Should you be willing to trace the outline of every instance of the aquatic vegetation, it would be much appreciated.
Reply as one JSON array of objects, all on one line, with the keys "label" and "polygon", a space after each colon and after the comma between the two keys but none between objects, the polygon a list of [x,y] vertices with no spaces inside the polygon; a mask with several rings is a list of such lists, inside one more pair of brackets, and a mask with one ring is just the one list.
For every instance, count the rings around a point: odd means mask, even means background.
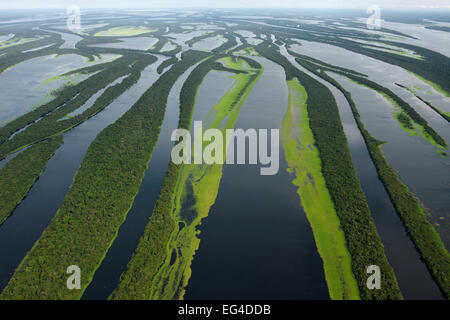
[{"label": "aquatic vegetation", "polygon": [[[177,79],[189,69],[194,69],[181,89],[179,128],[190,129],[198,91],[209,72],[223,72],[235,81],[203,119],[207,128],[218,128],[221,132],[234,127],[244,101],[264,69],[252,56],[266,57],[284,68],[289,91],[289,104],[282,125],[282,143],[294,187],[287,180],[284,187],[295,189],[313,232],[318,253],[322,259],[329,295],[333,299],[403,299],[395,275],[387,260],[352,162],[336,102],[329,89],[289,60],[278,49],[304,40],[324,43],[407,69],[448,98],[450,90],[449,57],[405,42],[420,43],[421,39],[393,30],[382,28],[381,33],[367,32],[365,23],[331,17],[300,25],[285,16],[250,19],[232,17],[219,11],[212,10],[188,15],[175,11],[168,16],[156,18],[143,12],[115,16],[88,14],[89,24],[81,31],[71,31],[50,21],[5,23],[0,34],[0,74],[13,66],[36,57],[75,54],[84,57],[89,65],[46,80],[41,85],[58,80],[76,80],[59,88],[35,105],[24,106],[29,112],[0,126],[0,160],[20,150],[0,171],[0,237],[16,219],[7,220],[31,189],[35,198],[37,188],[31,188],[62,143],[62,134],[96,115],[104,120],[102,111],[137,82],[143,70],[159,73],[159,79],[136,101],[120,119],[99,133],[90,146],[58,211],[48,226],[48,221],[35,228],[41,235],[10,278],[13,266],[7,273],[0,270],[0,289],[9,281],[0,299],[80,299],[95,274],[105,276],[99,268],[114,241],[120,247],[123,239],[116,238],[138,193],[158,138],[169,94]],[[216,201],[222,176],[222,165],[179,165],[169,162],[162,188],[153,192],[152,197],[160,194],[154,208],[146,207],[151,216],[135,251],[110,299],[182,299],[191,276],[191,265],[199,247],[199,227]],[[348,101],[378,173],[410,237],[444,295],[449,298],[449,255],[421,203],[402,181],[383,156],[382,143],[371,136],[364,127],[352,98],[332,77],[335,72],[382,95],[393,107],[392,116],[407,133],[427,139],[443,155],[447,143],[412,107],[389,90],[370,81],[365,74],[323,62],[313,57],[288,51],[302,66],[341,90]],[[81,290],[66,290],[67,265],[79,265],[83,273]],[[368,265],[378,265],[381,269],[382,290],[369,290],[366,285]],[[121,40],[140,40],[152,36],[154,46],[119,48]],[[405,88],[449,122],[449,115],[415,93],[423,88]],[[62,37],[62,30],[79,41],[67,50],[69,38]],[[209,52],[192,51],[188,48],[201,48],[203,39]],[[224,40],[215,47],[209,42],[211,37]],[[157,60],[156,56],[166,59],[157,66],[146,68]],[[117,56],[114,61],[100,61],[104,55]],[[105,43],[116,44],[117,49],[97,46]],[[25,240],[17,236],[18,248]],[[445,128],[439,127],[439,132],[444,136]],[[1,259],[10,259],[6,253]]]},{"label": "aquatic vegetation", "polygon": [[159,74],[161,74],[165,69],[174,64],[179,60],[175,57],[172,57],[162,62],[157,68],[158,75]]},{"label": "aquatic vegetation", "polygon": [[409,73],[411,73],[416,77],[426,83],[432,87],[438,92],[446,97],[450,97],[450,95],[449,90],[444,89],[442,86],[436,83],[431,80],[429,80],[416,73],[412,72]]},{"label": "aquatic vegetation", "polygon": [[387,100],[388,100],[397,111],[394,112],[394,118],[397,119],[401,127],[412,136],[421,136],[427,140],[433,145],[438,146],[438,152],[442,152],[446,148],[447,144],[443,138],[428,125],[427,121],[420,116],[412,107],[397,96],[391,91],[378,85],[373,85],[376,83],[369,81],[365,81],[363,84],[359,77],[359,81],[354,78],[351,80],[358,84],[365,86],[378,92]]},{"label": "aquatic vegetation", "polygon": [[378,174],[390,197],[392,202],[406,229],[440,289],[448,300],[450,293],[450,255],[446,249],[439,235],[426,216],[420,201],[408,188],[400,179],[398,175],[389,165],[382,152],[382,142],[376,139],[366,130],[355,105],[350,92],[346,91],[338,82],[322,71],[319,76],[331,83],[343,93],[350,105],[355,119],[368,148],[371,157],[377,170]]},{"label": "aquatic vegetation", "polygon": [[93,36],[100,37],[109,37],[130,36],[134,36],[157,31],[155,29],[151,29],[144,27],[143,27],[142,27],[120,26],[122,27],[114,27],[104,31],[100,31],[94,34],[96,35]]},{"label": "aquatic vegetation", "polygon": [[[41,141],[49,137],[66,131],[98,113],[102,110],[138,80],[140,76],[140,72],[148,65],[156,61],[155,57],[148,55],[139,60],[139,57],[125,57],[118,61],[109,68],[102,71],[81,82],[77,85],[64,89],[58,98],[11,122],[7,126],[0,128],[0,137],[5,137],[5,141],[0,146],[0,157],[5,156],[13,152],[30,144]],[[59,120],[77,109],[87,101],[92,95],[124,75],[129,75],[123,81],[110,87],[95,101],[94,105],[77,116],[59,121]],[[12,133],[30,124],[32,124],[25,130],[17,134],[10,140],[6,140]],[[37,118],[46,115],[40,121],[34,122]],[[134,62],[130,68],[129,64]]]},{"label": "aquatic vegetation", "polygon": [[0,43],[0,49],[2,49],[18,45],[27,43],[33,41],[38,40],[38,38],[23,38],[13,37],[12,39],[1,42]]},{"label": "aquatic vegetation", "polygon": [[[428,122],[407,103],[392,91],[387,88],[382,86],[377,83],[370,80],[353,74],[340,71],[338,69],[334,68],[323,67],[304,60],[298,57],[296,61],[310,71],[317,74],[317,70],[331,71],[345,76],[358,84],[369,88],[379,93],[384,97],[391,102],[394,107],[404,112],[403,121],[399,121],[402,128],[411,133],[418,136],[418,130],[422,132],[424,137],[433,145],[438,145],[439,149],[441,150],[447,146],[446,142],[433,128],[429,126]],[[414,121],[414,127],[419,128],[414,130],[412,123]],[[406,119],[407,115],[410,119],[409,123]],[[396,119],[398,119],[397,115]]]},{"label": "aquatic vegetation", "polygon": [[[69,190],[60,208],[50,224],[17,269],[4,291],[0,294],[0,299],[26,298],[31,299],[79,299],[88,285],[116,236],[119,226],[123,223],[137,193],[158,138],[160,127],[163,120],[167,99],[170,89],[180,75],[192,64],[204,58],[202,53],[189,51],[183,59],[157,80],[123,116],[113,124],[101,131],[90,146]],[[82,290],[68,290],[65,286],[66,267],[75,264],[83,270]]]},{"label": "aquatic vegetation", "polygon": [[351,258],[346,246],[345,236],[340,226],[340,222],[335,210],[333,202],[326,186],[325,180],[322,174],[321,162],[319,152],[316,146],[313,134],[309,126],[309,118],[306,104],[307,98],[307,93],[302,85],[295,78],[288,81],[289,95],[289,102],[282,128],[282,141],[290,171],[296,176],[292,183],[298,187],[297,192],[312,228],[318,250],[323,261],[325,274],[330,296],[333,300],[348,299],[359,299],[359,290],[351,268]]},{"label": "aquatic vegetation", "polygon": [[[200,224],[202,219],[207,216],[217,196],[222,175],[222,164],[202,165],[191,164],[181,166],[179,178],[175,192],[173,216],[178,229],[173,232],[167,248],[167,256],[165,262],[159,269],[152,282],[152,287],[149,299],[165,299],[182,298],[184,294],[184,288],[187,284],[191,274],[190,264],[199,245],[200,241],[197,237],[198,232],[197,228]],[[208,127],[219,129],[225,136],[225,130],[233,128],[239,114],[240,109],[255,83],[261,71],[249,67],[245,61],[234,60],[227,58],[222,60],[228,68],[238,68],[249,73],[239,73],[232,76],[234,83],[217,104],[213,106],[204,120]],[[223,154],[226,154],[227,147],[225,144]],[[194,137],[194,139],[201,139],[201,137]],[[208,144],[202,146],[207,149]],[[175,253],[175,259],[171,258]]]}]

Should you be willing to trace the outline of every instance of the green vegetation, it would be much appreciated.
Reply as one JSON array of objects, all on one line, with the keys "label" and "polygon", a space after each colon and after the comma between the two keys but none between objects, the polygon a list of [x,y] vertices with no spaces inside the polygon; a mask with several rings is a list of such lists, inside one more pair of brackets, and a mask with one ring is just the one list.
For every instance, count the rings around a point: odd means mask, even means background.
[{"label": "green vegetation", "polygon": [[344,47],[348,49],[386,62],[391,64],[400,66],[412,72],[424,81],[435,87],[435,89],[448,96],[448,92],[450,92],[450,82],[449,77],[442,74],[443,70],[449,70],[450,63],[450,59],[443,55],[427,49],[398,42],[383,41],[384,43],[397,46],[415,52],[424,59],[418,59],[404,56],[393,53],[385,52],[364,48],[356,48],[352,46],[350,47],[346,45]]},{"label": "green vegetation", "polygon": [[36,144],[18,154],[0,169],[0,199],[3,199],[0,203],[0,226],[7,219],[16,207],[26,196],[28,192],[44,170],[48,161],[63,142],[62,136],[60,135]]},{"label": "green vegetation", "polygon": [[[102,110],[136,82],[140,76],[140,72],[148,65],[156,61],[155,57],[147,55],[119,59],[109,68],[94,75],[77,85],[64,89],[56,99],[16,119],[0,129],[0,141],[4,141],[0,146],[0,157],[5,156],[26,146],[43,140],[49,137],[66,131],[98,113]],[[129,74],[130,75],[119,83],[107,88],[103,94],[96,100],[93,106],[76,116],[58,121],[81,106],[96,92],[119,78]],[[31,125],[23,131],[19,133],[9,140],[5,140],[14,132],[23,128],[28,125]],[[44,117],[38,121],[39,117]]]},{"label": "green vegetation", "polygon": [[120,26],[122,27],[114,27],[104,31],[100,31],[95,34],[94,36],[99,37],[111,37],[134,36],[157,31],[154,29],[149,29],[145,27]]},{"label": "green vegetation", "polygon": [[[267,26],[263,27],[259,26],[253,28],[270,33],[276,34],[281,39],[295,39],[319,42],[337,46],[390,64],[399,66],[405,69],[415,73],[428,80],[438,85],[447,92],[450,92],[450,78],[449,73],[450,59],[444,55],[428,49],[396,41],[383,40],[380,35],[371,35],[362,31],[352,30],[336,29],[325,26],[312,25],[302,24],[301,29],[296,28],[296,24],[292,22],[283,21],[271,22],[269,23],[291,27],[294,29],[276,28]],[[416,56],[424,57],[420,60],[415,57],[406,56],[396,53],[383,51],[372,48],[368,48],[363,44],[346,38],[369,40],[375,40],[381,45],[388,45],[397,47],[401,50],[416,53]],[[379,31],[400,35],[404,37],[413,38],[413,37],[383,28]],[[353,27],[366,29],[362,24],[358,23]]]},{"label": "green vegetation", "polygon": [[435,280],[447,299],[450,297],[450,256],[437,232],[427,218],[418,198],[413,195],[406,186],[402,183],[397,174],[388,164],[381,150],[382,142],[372,137],[369,132],[365,129],[350,92],[346,91],[339,83],[322,71],[319,76],[331,83],[342,92],[350,104],[354,117],[361,132],[365,140],[371,157],[375,165],[379,176],[387,191],[396,210],[405,226],[407,231]]},{"label": "green vegetation", "polygon": [[37,40],[39,39],[33,38],[23,38],[13,37],[12,39],[5,41],[1,42],[0,45],[0,49],[8,48],[9,47],[18,45],[26,43]]},{"label": "green vegetation", "polygon": [[445,96],[446,97],[450,97],[450,90],[446,90],[440,85],[430,80],[428,80],[418,74],[411,72],[414,76],[426,83],[432,87],[438,92]]},{"label": "green vegetation", "polygon": [[[182,49],[168,33],[190,33],[180,26],[197,20],[196,16],[182,17],[180,25],[135,14],[125,27],[123,18],[114,19],[79,34],[83,38],[74,49],[60,49],[64,41],[59,34],[43,30],[60,31],[40,22],[40,30],[29,23],[2,26],[2,35],[14,33],[14,37],[0,44],[0,73],[26,60],[49,55],[78,54],[93,62],[106,53],[121,56],[114,61],[93,65],[68,72],[63,77],[89,75],[86,80],[59,89],[29,112],[0,127],[0,160],[16,151],[23,150],[0,170],[0,226],[13,212],[45,169],[48,161],[63,142],[61,134],[97,114],[138,81],[142,70],[157,60],[152,53],[169,57],[156,68],[160,77],[130,109],[123,117],[100,133],[90,147],[59,210],[50,224],[16,270],[0,299],[79,299],[89,284],[126,218],[143,178],[157,141],[169,92],[179,76],[195,64],[199,64],[189,76],[180,93],[180,128],[190,128],[198,90],[208,73],[213,70],[232,73],[234,83],[204,119],[209,127],[225,130],[233,127],[242,105],[262,71],[262,65],[248,56],[264,56],[284,67],[289,90],[289,106],[283,122],[282,139],[289,170],[295,174],[294,184],[313,230],[318,250],[322,259],[331,299],[401,299],[402,295],[387,259],[353,166],[334,97],[326,87],[294,66],[278,51],[277,46],[297,43],[296,39],[320,42],[343,48],[405,68],[447,97],[450,91],[449,58],[433,51],[404,43],[388,41],[386,37],[332,26],[331,18],[322,24],[303,24],[298,29],[296,21],[260,19],[258,23],[230,20],[218,13],[209,12],[213,19],[201,19],[221,27],[187,41],[187,46],[213,36],[224,37],[227,41],[210,52],[186,51],[179,62],[176,56]],[[145,231],[111,299],[181,299],[191,275],[190,265],[199,245],[197,228],[215,202],[222,174],[222,165],[175,165],[170,161],[162,188]],[[394,116],[404,130],[415,135],[420,134],[443,150],[447,143],[413,108],[389,90],[368,80],[366,75],[288,51],[306,68],[341,90],[349,102],[379,175],[409,234],[443,293],[449,298],[449,255],[437,233],[427,218],[420,202],[402,182],[383,156],[380,143],[366,131],[351,96],[326,71],[335,72],[382,94],[395,108]],[[159,41],[145,52],[129,49],[94,47],[95,43],[120,43],[119,37],[155,37]],[[82,290],[66,290],[66,267],[73,264],[80,265],[82,272]],[[366,267],[374,264],[381,267],[382,290],[368,290]],[[237,30],[245,30],[266,41],[257,46],[250,45]],[[68,117],[97,93],[99,98],[87,110],[73,117]],[[449,115],[416,95],[421,100],[449,122]],[[341,20],[346,27],[360,28],[366,24]],[[397,36],[413,38],[393,30],[381,29]],[[235,57],[225,56],[226,52],[247,56]],[[169,42],[175,46],[162,52]],[[271,35],[277,40],[272,44]]]},{"label": "green vegetation", "polygon": [[157,68],[157,73],[160,74],[168,67],[176,63],[179,60],[175,57],[172,57],[162,62]]},{"label": "green vegetation", "polygon": [[[185,288],[191,275],[190,265],[195,253],[199,246],[200,240],[197,236],[198,232],[197,228],[201,224],[201,220],[207,216],[217,196],[222,175],[222,164],[206,165],[183,165],[180,170],[174,201],[173,212],[176,228],[172,234],[167,247],[167,254],[164,263],[159,269],[153,280],[149,299],[166,299],[183,298]],[[256,69],[252,69],[243,61],[233,61],[230,57],[222,60],[230,68],[246,71],[249,73],[240,73],[233,76],[234,83],[216,105],[210,111],[202,123],[209,124],[207,128],[215,128],[220,130],[225,137],[225,130],[233,128],[241,108],[261,72]],[[223,146],[222,154],[226,154],[227,146]],[[194,139],[201,139],[201,137],[194,137]],[[209,144],[204,144],[205,149]],[[176,256],[175,261],[171,258]]]},{"label": "green vegetation", "polygon": [[398,112],[400,113],[396,113],[396,117],[397,119],[402,125],[404,127],[407,129],[413,130],[414,128],[413,124],[412,123],[411,119],[407,114],[403,112]]},{"label": "green vegetation", "polygon": [[[183,59],[157,80],[131,108],[128,112],[113,124],[103,130],[90,146],[69,190],[60,208],[47,228],[17,269],[7,286],[0,296],[0,299],[76,299],[80,298],[115,238],[120,226],[124,221],[138,191],[159,134],[160,127],[164,117],[165,107],[170,90],[176,80],[188,67],[206,57],[200,52],[190,51],[184,54]],[[77,264],[83,271],[82,290],[67,290],[65,283],[67,266]]]},{"label": "green vegetation", "polygon": [[383,51],[395,54],[401,55],[415,59],[421,60],[425,60],[425,58],[424,57],[419,55],[413,51],[386,44],[373,42],[374,43],[367,46],[363,46],[363,48],[367,48],[372,49]]},{"label": "green vegetation", "polygon": [[[446,142],[433,128],[429,126],[426,120],[415,111],[416,110],[399,97],[393,92],[387,88],[382,86],[377,83],[362,77],[357,76],[353,73],[343,72],[339,71],[336,67],[332,68],[324,67],[317,65],[315,65],[298,57],[295,60],[311,72],[317,73],[316,69],[320,69],[339,73],[347,77],[351,80],[359,84],[370,88],[380,93],[396,107],[404,112],[400,119],[396,117],[404,128],[413,130],[412,122],[424,133],[424,137],[429,140],[431,144],[436,144],[443,148],[447,146]],[[408,115],[409,121],[405,119]]]},{"label": "green vegetation", "polygon": [[198,42],[205,39],[216,36],[219,33],[215,32],[205,32],[204,34],[193,38],[186,41],[185,44],[189,46],[190,47],[192,47],[194,43]]},{"label": "green vegetation", "polygon": [[[214,203],[221,174],[221,166],[217,165],[200,167],[176,165],[170,162],[163,186],[149,222],[134,254],[128,265],[127,270],[123,273],[118,287],[111,296],[112,299],[142,299],[170,297],[175,298],[182,298],[185,286],[190,276],[189,266],[198,244],[195,227],[209,211],[209,207]],[[190,128],[197,92],[204,78],[213,67],[220,56],[215,56],[201,64],[191,73],[183,86],[180,95],[180,117],[179,128]],[[239,90],[230,90],[213,109],[219,113],[214,117],[213,124],[218,125],[229,113],[230,117],[226,122],[225,126],[231,126],[234,122],[240,107],[239,101],[243,100],[250,89],[250,85],[255,79],[251,80],[247,79],[256,75],[238,74],[234,78],[238,81]],[[182,212],[183,199],[188,195],[196,200],[196,208],[187,218]],[[173,269],[170,268],[171,252],[179,246],[184,255],[178,254]],[[228,68],[239,69],[243,63],[240,58],[236,63],[231,63],[230,59],[225,59]],[[196,183],[194,192],[192,173],[198,178],[201,172],[205,172],[205,177]],[[165,281],[170,281],[171,286],[165,286]],[[176,222],[182,222],[183,227],[180,231],[180,224]],[[203,193],[202,197],[197,196]]]},{"label": "green vegetation", "polygon": [[416,97],[432,109],[436,112],[446,120],[449,122],[450,122],[450,112],[447,112],[443,111],[436,107],[434,105],[420,97],[421,96],[415,95]]},{"label": "green vegetation", "polygon": [[319,152],[316,146],[313,134],[309,126],[309,118],[306,103],[308,94],[296,78],[288,81],[289,95],[289,103],[282,127],[282,139],[289,170],[295,174],[294,185],[298,187],[298,191],[302,204],[312,228],[319,254],[323,260],[325,275],[331,299],[336,300],[349,299],[354,300],[359,298],[359,292],[357,283],[353,275],[351,265],[351,258],[346,246],[345,236],[341,228],[339,219],[335,210],[330,194],[327,189],[325,180],[322,174],[322,167]]},{"label": "green vegetation", "polygon": [[432,25],[430,26],[426,26],[425,28],[433,30],[443,31],[446,32],[450,32],[450,27],[444,26]]},{"label": "green vegetation", "polygon": [[226,42],[224,43],[220,46],[212,50],[213,53],[220,53],[225,52],[230,49],[236,46],[237,44],[235,37],[231,34],[227,32],[228,33],[223,34],[223,37],[226,38]]},{"label": "green vegetation", "polygon": [[[256,50],[263,56],[281,65],[285,70],[287,80],[297,79],[305,88],[308,95],[307,104],[310,127],[313,133],[315,142],[322,162],[322,173],[339,219],[352,260],[352,270],[358,284],[361,299],[401,299],[402,296],[393,271],[386,258],[381,240],[378,235],[362,190],[354,168],[343,129],[335,100],[331,92],[323,85],[295,67],[283,56],[266,42],[256,46]],[[374,264],[380,266],[383,286],[381,290],[369,290],[366,285],[367,276],[366,271],[367,267]]]},{"label": "green vegetation", "polygon": [[222,63],[218,62],[214,65],[213,69],[219,71],[229,72],[237,74],[242,73],[246,74],[248,71],[240,69],[235,69],[228,67],[224,66]]},{"label": "green vegetation", "polygon": [[[403,184],[394,170],[390,167],[382,153],[381,148],[383,142],[373,138],[364,126],[350,92],[346,91],[338,82],[327,74],[324,70],[318,71],[319,67],[296,60],[301,64],[339,89],[344,95],[350,104],[352,112],[359,128],[366,142],[371,157],[377,170],[378,174],[388,193],[395,208],[405,226],[407,231],[419,252],[444,295],[449,298],[450,281],[449,277],[450,271],[450,256],[438,234],[432,225],[428,220],[421,205],[420,200],[411,193],[405,184]],[[341,74],[350,78],[348,74]]]},{"label": "green vegetation", "polygon": [[326,67],[327,69],[346,74],[352,74],[363,77],[367,77],[367,75],[345,68],[337,66],[332,65],[330,64],[311,57],[305,55],[299,54],[293,51],[288,49],[288,53],[293,56],[299,59],[303,60],[321,67]]},{"label": "green vegetation", "polygon": [[394,112],[394,116],[399,122],[401,127],[407,132],[414,136],[419,136],[420,134],[433,145],[437,145],[439,150],[438,152],[443,152],[447,145],[446,141],[435,131],[428,125],[427,121],[418,114],[411,106],[396,95],[392,91],[366,79],[361,81],[362,78],[349,76],[350,79],[358,84],[365,86],[378,92],[394,106],[398,111]]},{"label": "green vegetation", "polygon": [[[432,103],[427,101],[421,97],[416,94],[413,90],[405,86],[398,83],[396,83],[396,85],[403,89],[407,90],[413,94],[418,99],[424,103],[436,112],[443,118],[449,122],[450,122],[450,112],[446,112],[441,110],[433,105]],[[422,90],[422,88],[418,88],[418,86],[414,86],[414,89],[418,90]]]}]

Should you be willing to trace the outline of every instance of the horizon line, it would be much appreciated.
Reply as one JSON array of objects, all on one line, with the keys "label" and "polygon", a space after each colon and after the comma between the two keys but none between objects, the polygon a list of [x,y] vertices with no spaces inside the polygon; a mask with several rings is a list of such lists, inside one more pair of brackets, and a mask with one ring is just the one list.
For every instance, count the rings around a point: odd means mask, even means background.
[{"label": "horizon line", "polygon": [[[80,6],[81,8],[90,9],[117,9],[140,10],[175,10],[180,9],[203,10],[234,10],[257,9],[262,9],[269,10],[273,9],[278,10],[299,10],[303,9],[312,10],[366,10],[366,7],[307,7],[303,6],[293,7],[273,7],[269,6],[261,7],[214,7],[192,6],[155,7],[135,6],[113,6],[106,7],[104,6]],[[450,10],[450,5],[443,6],[381,6],[386,10],[404,10],[402,11],[413,10],[415,11],[420,10]],[[58,6],[32,7],[27,6],[26,8],[22,6],[18,7],[10,6],[6,7],[0,6],[0,9],[5,10],[34,10],[39,9],[43,10],[48,9],[64,9],[68,6],[60,5]]]}]

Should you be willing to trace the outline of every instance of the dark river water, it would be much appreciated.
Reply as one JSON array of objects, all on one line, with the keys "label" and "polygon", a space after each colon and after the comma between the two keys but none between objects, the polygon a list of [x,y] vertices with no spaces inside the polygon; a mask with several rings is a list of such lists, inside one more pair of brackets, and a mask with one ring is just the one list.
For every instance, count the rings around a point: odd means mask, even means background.
[{"label": "dark river water", "polygon": [[[342,93],[336,88],[320,78],[309,72],[296,63],[292,56],[288,55],[285,49],[281,47],[281,52],[297,67],[301,70],[327,86],[333,94],[337,103],[353,162],[362,188],[364,192],[378,232],[384,245],[387,258],[395,273],[401,290],[406,299],[442,299],[442,295],[416,250],[413,243],[407,234],[403,224],[397,214],[383,185],[379,179],[376,169],[371,159],[364,141],[351,112],[350,106]],[[377,105],[372,102],[372,109]],[[358,101],[354,101],[359,106]]]},{"label": "dark river water", "polygon": [[[224,165],[218,196],[207,217],[200,227],[200,246],[192,262],[192,276],[186,289],[185,299],[329,299],[322,262],[317,251],[312,232],[292,181],[295,177],[286,171],[287,167],[280,140],[278,175],[260,176],[260,165]],[[64,134],[64,143],[49,161],[47,167],[26,198],[0,228],[0,291],[4,288],[18,265],[48,225],[63,201],[89,145],[100,131],[123,115],[153,83],[158,76],[155,70],[161,60],[144,70],[139,81],[100,113]],[[389,262],[393,267],[404,297],[410,299],[438,299],[442,296],[407,234],[378,176],[344,96],[335,88],[326,83],[336,98],[354,164]],[[406,135],[391,116],[389,106],[364,89],[336,76],[343,86],[351,91],[367,128],[376,138],[389,141],[382,147],[390,164],[399,172],[402,179],[425,203],[435,217],[448,211],[449,174],[448,159],[442,159],[428,142]],[[136,247],[150,216],[160,190],[170,158],[170,135],[179,122],[179,92],[192,67],[177,81],[170,94],[161,133],[141,186],[130,211],[115,240],[84,294],[83,299],[106,299],[117,286],[119,279]],[[283,68],[263,58],[255,58],[265,67],[264,72],[242,107],[235,128],[280,129],[286,111],[288,94]],[[392,84],[401,76],[383,79],[377,68],[384,67],[364,59],[371,79],[387,86],[413,105],[448,142],[450,134],[447,124],[408,93]],[[225,92],[231,81],[223,72],[211,72],[200,88],[193,120],[201,120]],[[429,100],[444,108],[448,100],[433,93]],[[339,60],[340,54],[328,62],[351,68],[351,59]],[[315,52],[313,47],[305,46],[305,54]],[[11,155],[0,163],[0,167],[15,156]],[[307,73],[291,58],[291,62]]]},{"label": "dark river water", "polygon": [[107,107],[103,111],[74,128],[64,134],[64,143],[49,161],[46,168],[41,176],[32,187],[27,197],[16,209],[0,228],[0,283],[0,292],[4,288],[18,265],[48,225],[60,206],[73,180],[75,174],[89,146],[99,132],[109,125],[113,123],[127,111],[152,84],[158,77],[156,70],[157,63],[145,68],[138,82]]},{"label": "dark river water", "polygon": [[99,268],[96,272],[92,281],[84,293],[83,299],[106,299],[118,285],[120,276],[126,269],[127,264],[135,250],[151,215],[162,185],[163,183],[170,157],[172,143],[170,139],[173,130],[178,127],[179,115],[179,95],[183,84],[188,76],[197,65],[197,64],[188,69],[176,82],[169,95],[164,119],[159,137],[146,173],[138,193],[123,225],[120,227],[118,235]]},{"label": "dark river water", "polygon": [[[430,211],[432,222],[441,224],[438,230],[447,248],[450,246],[450,210],[450,183],[449,156],[443,157],[436,153],[437,148],[421,137],[409,137],[395,122],[392,118],[391,110],[382,99],[374,99],[373,94],[368,90],[341,80],[343,78],[335,78],[358,99],[357,104],[363,114],[363,121],[371,134],[376,138],[388,142],[383,147],[383,151],[390,165],[399,173],[402,180],[420,199]],[[295,45],[291,47],[294,51],[317,58],[328,63],[347,68],[354,69],[368,75],[370,80],[374,81],[388,88],[408,103],[428,122],[431,127],[450,144],[450,127],[447,121],[407,91],[394,84],[399,83],[415,90],[423,98],[444,111],[450,112],[450,98],[442,96],[431,87],[402,68],[340,48],[331,45],[305,41],[301,41],[301,46]]]},{"label": "dark river water", "polygon": [[[322,263],[317,251],[310,226],[306,218],[294,185],[292,185],[293,175],[287,173],[287,167],[280,141],[280,164],[279,173],[272,176],[260,176],[260,165],[224,165],[218,196],[207,218],[202,221],[200,238],[201,242],[192,264],[192,276],[186,289],[184,299],[329,299],[328,291],[325,281]],[[251,128],[280,129],[287,106],[287,89],[283,68],[263,58],[256,59],[263,64],[265,71],[243,105],[235,127],[245,129]],[[210,108],[217,102],[217,96],[199,94],[197,98],[199,102],[203,99]],[[214,83],[205,82],[204,87],[214,86]]]}]

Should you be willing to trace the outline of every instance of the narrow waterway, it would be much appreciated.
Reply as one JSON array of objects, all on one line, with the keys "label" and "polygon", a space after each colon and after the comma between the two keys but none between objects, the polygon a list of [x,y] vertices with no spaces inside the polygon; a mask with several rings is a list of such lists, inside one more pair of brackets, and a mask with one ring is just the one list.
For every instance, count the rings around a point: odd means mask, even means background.
[{"label": "narrow waterway", "polygon": [[403,224],[397,214],[383,185],[379,179],[376,169],[369,154],[364,140],[358,128],[346,98],[339,90],[327,82],[311,73],[299,65],[292,56],[287,53],[286,49],[282,46],[281,51],[290,61],[296,67],[328,87],[334,96],[336,100],[354,165],[362,188],[364,192],[377,229],[385,248],[385,253],[396,275],[401,291],[406,299],[442,299],[442,295],[416,250],[413,243],[407,234]]},{"label": "narrow waterway", "polygon": [[64,143],[49,161],[45,170],[30,190],[27,196],[0,228],[0,292],[4,288],[18,265],[48,225],[60,206],[68,190],[89,146],[99,132],[122,116],[152,84],[158,77],[156,70],[157,63],[154,63],[143,70],[137,83],[115,100],[101,112],[78,126],[63,134],[64,138]]},{"label": "narrow waterway", "polygon": [[449,225],[450,211],[449,205],[450,185],[450,173],[448,160],[433,151],[434,147],[424,137],[415,137],[401,128],[397,120],[393,118],[394,107],[382,96],[374,91],[356,84],[341,76],[332,74],[332,76],[347,90],[351,92],[366,128],[375,138],[387,142],[381,147],[390,165],[396,168],[401,168],[399,172],[401,180],[416,194],[422,199],[426,199],[426,206],[435,214],[430,216],[431,221],[440,225],[438,229],[444,242],[448,249],[450,243]]},{"label": "narrow waterway", "polygon": [[[280,165],[278,174],[271,176],[260,176],[260,165],[224,165],[218,196],[207,218],[203,220],[200,235],[201,242],[192,264],[192,276],[186,289],[185,299],[330,299],[325,281],[322,262],[318,254],[311,229],[300,203],[296,188],[292,183],[294,176],[288,173],[280,140],[279,144]],[[235,127],[245,129],[280,129],[286,111],[288,93],[283,68],[263,58],[255,58],[265,67],[264,72],[243,105]],[[202,101],[202,95],[197,95],[197,102]]]},{"label": "narrow waterway", "polygon": [[170,139],[173,131],[178,127],[179,115],[179,97],[181,89],[186,79],[192,71],[198,64],[191,67],[182,75],[178,79],[171,90],[169,95],[164,118],[157,144],[152,154],[152,157],[137,195],[125,221],[120,228],[117,237],[114,241],[105,258],[96,272],[92,281],[84,293],[82,299],[106,299],[118,285],[120,279],[120,275],[126,270],[126,267],[134,252],[147,224],[163,183],[170,157],[172,143]]},{"label": "narrow waterway", "polygon": [[77,35],[72,33],[61,32],[53,30],[43,29],[39,29],[46,32],[47,32],[59,34],[64,41],[65,41],[60,47],[60,49],[76,49],[76,45],[79,41],[83,40],[83,37]]}]

